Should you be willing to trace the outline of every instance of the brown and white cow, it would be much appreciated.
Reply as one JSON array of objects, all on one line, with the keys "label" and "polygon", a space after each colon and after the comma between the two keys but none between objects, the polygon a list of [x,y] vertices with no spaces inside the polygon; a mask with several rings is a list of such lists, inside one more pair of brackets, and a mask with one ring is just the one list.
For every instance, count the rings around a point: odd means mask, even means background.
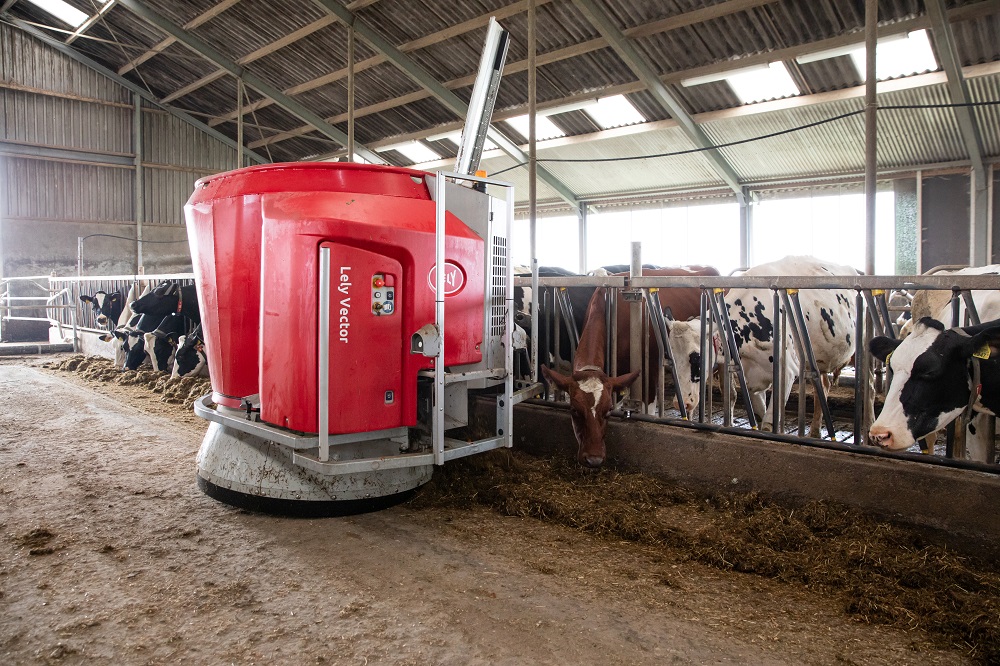
[{"label": "brown and white cow", "polygon": [[[628,304],[620,294],[617,311],[617,369],[624,374],[611,378],[603,372],[608,331],[605,316],[608,289],[600,288],[595,291],[588,304],[571,375],[566,376],[543,366],[542,371],[547,380],[569,395],[573,426],[578,445],[578,461],[586,466],[597,467],[603,464],[606,454],[604,435],[608,416],[614,403],[612,397],[613,391],[630,386],[642,370],[630,368],[630,320]],[[675,316],[687,318],[700,314],[700,290],[696,288],[669,288],[660,290],[661,305],[671,310]],[[656,369],[660,362],[659,351],[652,330],[644,343],[650,370],[646,384],[647,396],[656,396]],[[718,275],[716,268],[703,266],[688,266],[645,270],[643,276],[669,276]]]}]

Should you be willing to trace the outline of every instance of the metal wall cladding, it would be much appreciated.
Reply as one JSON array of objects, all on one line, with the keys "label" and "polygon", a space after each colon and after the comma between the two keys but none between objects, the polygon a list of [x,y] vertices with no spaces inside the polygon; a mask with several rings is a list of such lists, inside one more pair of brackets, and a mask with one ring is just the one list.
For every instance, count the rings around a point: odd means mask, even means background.
[{"label": "metal wall cladding", "polygon": [[16,28],[0,23],[0,80],[12,82],[23,86],[113,102],[130,103],[130,95],[128,91],[95,71],[66,57]]},{"label": "metal wall cladding", "polygon": [[133,111],[131,106],[119,107],[66,99],[39,94],[0,88],[0,138],[12,141],[65,148],[102,152],[131,153],[131,127]]},{"label": "metal wall cladding", "polygon": [[201,169],[218,172],[235,168],[237,160],[235,150],[177,118],[165,112],[145,109],[143,115],[143,160],[148,162]]},{"label": "metal wall cladding", "polygon": [[41,160],[4,157],[0,159],[0,217],[47,220],[114,221],[132,221],[133,175],[131,169],[106,167]]},{"label": "metal wall cladding", "polygon": [[144,189],[145,221],[151,224],[184,225],[183,207],[193,191],[195,182],[206,174],[201,172],[151,168],[145,168],[143,180]]},{"label": "metal wall cladding", "polygon": [[[800,176],[857,173],[864,168],[864,117],[858,114],[779,136],[722,148],[722,153],[744,181],[755,182]],[[897,110],[883,109],[878,116],[878,167],[883,168],[905,167],[967,159],[951,109],[918,108]],[[701,126],[716,145],[760,137],[835,118],[839,115],[863,110],[863,97],[859,96],[818,105],[791,108],[752,115],[741,115],[703,122]],[[914,105],[944,103],[948,102],[945,86],[940,85],[879,95],[879,105]]]},{"label": "metal wall cladding", "polygon": [[[1000,106],[995,104],[975,108],[974,115],[978,123],[983,145],[984,155],[995,156],[1000,155]],[[1000,74],[967,79],[967,83],[971,102],[995,102],[1000,100]]]}]

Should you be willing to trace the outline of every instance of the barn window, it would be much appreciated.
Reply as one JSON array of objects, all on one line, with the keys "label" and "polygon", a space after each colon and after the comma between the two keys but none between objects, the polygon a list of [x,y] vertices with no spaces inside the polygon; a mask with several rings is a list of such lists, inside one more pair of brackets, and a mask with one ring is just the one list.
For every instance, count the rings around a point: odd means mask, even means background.
[{"label": "barn window", "polygon": [[[560,129],[550,120],[546,116],[536,115],[536,141],[540,141],[548,139],[561,137],[565,136],[565,132]],[[518,116],[504,120],[521,135],[528,138],[529,134],[528,119],[528,114]]]},{"label": "barn window", "polygon": [[599,99],[594,103],[586,106],[582,109],[599,125],[605,129],[647,122],[645,118],[622,94]]},{"label": "barn window", "polygon": [[[830,192],[772,197],[765,196],[754,206],[751,242],[751,256],[753,265],[769,262],[788,255],[810,255],[863,270],[865,266],[865,200],[862,191],[844,193]],[[881,191],[876,193],[876,213],[875,262],[876,274],[895,274],[895,199],[892,191]]]}]

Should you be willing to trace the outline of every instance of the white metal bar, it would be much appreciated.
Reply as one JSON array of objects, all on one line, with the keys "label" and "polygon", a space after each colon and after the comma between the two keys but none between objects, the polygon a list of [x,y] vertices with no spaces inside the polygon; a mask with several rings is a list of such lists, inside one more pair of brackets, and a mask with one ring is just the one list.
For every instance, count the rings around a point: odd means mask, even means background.
[{"label": "white metal bar", "polygon": [[319,301],[318,366],[317,370],[318,394],[318,435],[319,459],[324,462],[329,461],[329,355],[330,291],[331,252],[329,247],[321,247],[319,253]]},{"label": "white metal bar", "polygon": [[435,227],[435,324],[439,340],[434,370],[435,374],[434,387],[435,398],[432,419],[432,437],[434,464],[443,465],[445,461],[444,448],[445,369],[444,364],[445,354],[444,325],[445,316],[444,291],[446,219],[446,180],[444,172],[438,172],[435,181],[435,200],[436,204]]}]

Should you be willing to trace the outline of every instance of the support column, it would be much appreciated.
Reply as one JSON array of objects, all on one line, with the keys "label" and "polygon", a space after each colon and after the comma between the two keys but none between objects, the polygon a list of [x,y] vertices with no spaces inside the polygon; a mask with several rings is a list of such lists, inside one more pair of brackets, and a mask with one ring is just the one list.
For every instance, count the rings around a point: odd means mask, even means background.
[{"label": "support column", "polygon": [[587,232],[587,206],[581,203],[577,211],[578,221],[578,237],[579,241],[578,256],[579,266],[578,271],[581,275],[587,273],[587,249],[588,245]]},{"label": "support column", "polygon": [[244,142],[244,122],[243,103],[245,95],[245,90],[242,78],[238,78],[237,81],[237,143],[239,146],[237,157],[237,170],[244,166],[243,150]]},{"label": "support column", "polygon": [[133,132],[134,172],[134,218],[136,230],[136,273],[142,273],[144,264],[142,243],[143,237],[143,227],[145,212],[144,201],[144,178],[142,162],[143,146],[142,137],[143,133],[142,114],[142,98],[137,94],[133,94],[134,108],[132,134]]},{"label": "support column", "polygon": [[970,218],[969,241],[969,262],[971,266],[983,266],[989,263],[991,235],[989,231],[990,224],[989,211],[989,193],[987,168],[979,169],[973,168],[970,173]]},{"label": "support column", "polygon": [[347,63],[348,71],[347,84],[348,92],[347,105],[348,121],[347,134],[348,138],[347,149],[347,162],[353,162],[355,153],[354,149],[355,139],[355,31],[353,23],[348,26],[348,40]]},{"label": "support column", "polygon": [[752,258],[751,248],[752,232],[752,202],[751,195],[748,188],[744,188],[744,193],[742,199],[739,203],[740,227],[740,267],[746,268],[751,266]]},{"label": "support column", "polygon": [[869,275],[875,274],[875,209],[877,154],[876,57],[878,10],[878,0],[865,0],[866,84],[865,103],[865,272]]},{"label": "support column", "polygon": [[[536,96],[536,53],[537,45],[536,22],[536,0],[529,0],[527,9],[528,91],[529,144],[528,151],[528,206],[531,260],[533,271],[537,260],[537,247],[536,243],[537,229],[537,181],[536,124],[537,101]],[[533,294],[533,298],[538,297]]]}]

